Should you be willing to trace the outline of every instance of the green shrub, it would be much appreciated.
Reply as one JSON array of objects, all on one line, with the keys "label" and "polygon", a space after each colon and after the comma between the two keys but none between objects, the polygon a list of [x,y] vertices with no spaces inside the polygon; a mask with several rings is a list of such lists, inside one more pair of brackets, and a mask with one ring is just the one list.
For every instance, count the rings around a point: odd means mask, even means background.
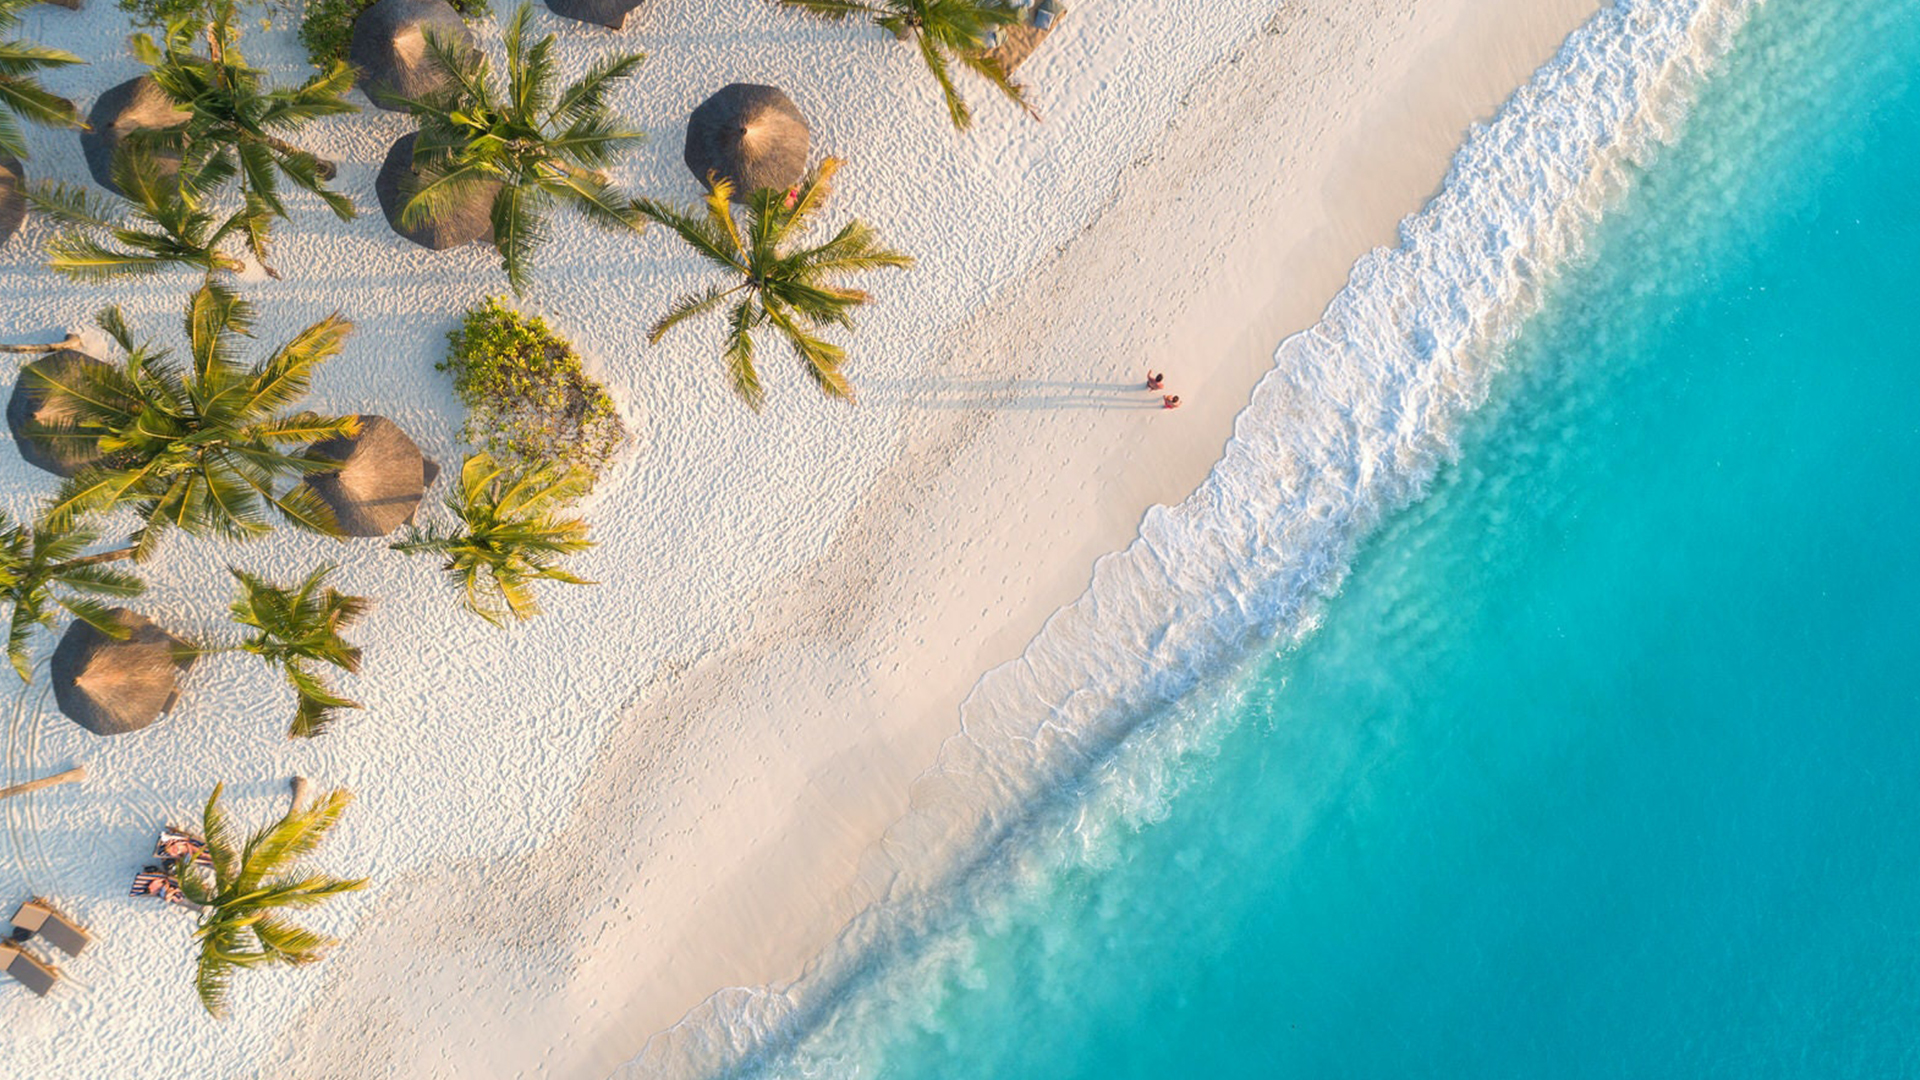
[{"label": "green shrub", "polygon": [[550,464],[582,467],[597,477],[625,440],[625,431],[605,389],[587,376],[570,344],[555,334],[540,317],[526,317],[490,298],[467,313],[460,327],[449,334],[450,352],[437,369],[453,373],[455,391],[469,411],[462,431],[466,441],[504,462],[528,469]]},{"label": "green shrub", "polygon": [[[299,33],[299,38],[314,66],[323,70],[333,61],[346,59],[354,24],[361,12],[372,5],[376,0],[306,0]],[[451,5],[469,20],[488,11],[488,0],[450,0]],[[124,4],[137,2],[148,3],[188,3],[192,0],[120,0]]]}]

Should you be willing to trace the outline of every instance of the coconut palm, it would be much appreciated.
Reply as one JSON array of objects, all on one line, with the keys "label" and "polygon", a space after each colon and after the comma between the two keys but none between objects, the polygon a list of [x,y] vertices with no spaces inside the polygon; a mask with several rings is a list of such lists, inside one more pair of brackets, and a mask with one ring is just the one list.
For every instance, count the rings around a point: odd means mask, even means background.
[{"label": "coconut palm", "polygon": [[[342,221],[355,216],[351,201],[323,186],[334,174],[333,165],[282,138],[319,118],[358,111],[343,98],[354,82],[351,69],[340,60],[298,87],[270,87],[262,71],[249,66],[239,51],[234,0],[215,0],[208,13],[172,19],[158,42],[144,33],[131,37],[135,57],[150,67],[150,77],[188,118],[175,126],[130,132],[128,140],[154,150],[180,153],[180,183],[194,202],[237,177],[242,190],[282,218],[288,217],[278,189],[280,176],[320,197]],[[208,48],[206,57],[194,51],[202,35]]]},{"label": "coconut palm", "polygon": [[118,196],[129,205],[124,215],[116,211],[110,202],[77,185],[44,183],[28,195],[34,208],[67,228],[48,241],[49,266],[79,281],[96,282],[155,273],[172,266],[194,266],[208,278],[219,272],[237,272],[245,268],[240,259],[222,249],[230,242],[239,242],[272,278],[280,275],[265,262],[272,212],[258,197],[248,193],[241,208],[223,219],[201,208],[175,184],[163,180],[150,152],[125,144],[115,156],[113,177]]},{"label": "coconut palm", "polygon": [[144,559],[169,529],[241,540],[270,532],[267,506],[294,527],[327,534],[338,533],[332,512],[309,485],[295,484],[283,493],[275,492],[277,481],[338,465],[305,449],[314,441],[357,432],[357,420],[293,408],[308,390],[314,369],[337,352],[353,326],[336,314],[306,328],[259,363],[244,367],[235,354],[254,321],[253,307],[211,281],[194,292],[186,308],[187,364],[176,364],[166,352],[135,343],[118,308],[107,308],[98,323],[127,355],[123,365],[88,366],[62,381],[31,367],[21,377],[58,407],[59,422],[29,421],[23,434],[38,441],[81,440],[102,459],[62,482],[42,518],[46,529],[65,530],[81,517],[130,503],[145,523],[133,535],[135,558]]},{"label": "coconut palm", "polygon": [[60,609],[116,637],[126,633],[107,606],[95,597],[127,598],[144,592],[144,584],[134,576],[103,564],[131,556],[128,548],[91,555],[82,554],[99,538],[95,531],[75,527],[61,533],[14,523],[0,510],[0,602],[10,606],[7,656],[22,681],[31,681],[31,666],[27,646],[34,626],[54,627]]},{"label": "coconut palm", "polygon": [[68,52],[17,39],[11,34],[19,25],[23,11],[38,0],[0,0],[0,34],[5,34],[5,40],[0,40],[0,157],[24,158],[28,156],[19,120],[46,127],[77,128],[85,126],[73,103],[46,90],[39,81],[39,73],[50,69],[83,63],[79,57]]},{"label": "coconut palm", "polygon": [[400,213],[402,226],[412,229],[499,184],[491,202],[493,240],[515,293],[525,292],[528,256],[547,238],[547,214],[557,206],[571,206],[594,224],[612,230],[634,230],[642,224],[631,200],[612,185],[602,170],[645,135],[614,117],[605,100],[617,84],[635,72],[644,57],[638,54],[614,54],[595,62],[582,78],[561,89],[552,55],[554,34],[530,44],[526,35],[532,7],[523,4],[505,25],[506,81],[503,92],[489,62],[477,51],[428,31],[428,51],[449,76],[443,88],[427,97],[403,101],[421,125],[412,156],[418,183]]},{"label": "coconut palm", "polygon": [[464,606],[498,626],[508,616],[525,621],[540,612],[530,590],[533,580],[550,580],[579,585],[594,584],[564,571],[555,564],[559,557],[591,548],[584,519],[558,516],[557,510],[585,495],[592,486],[591,474],[582,469],[545,465],[514,476],[484,453],[476,453],[464,462],[457,490],[445,502],[460,524],[452,529],[411,527],[408,538],[390,545],[394,550],[443,556],[442,570],[461,593]]},{"label": "coconut palm", "polygon": [[834,284],[842,274],[886,267],[904,268],[914,264],[911,257],[883,246],[871,228],[855,218],[822,244],[806,247],[799,244],[830,193],[830,183],[841,162],[826,159],[790,194],[769,189],[753,192],[747,203],[747,223],[744,231],[733,216],[730,182],[715,177],[705,202],[682,211],[645,199],[636,203],[643,214],[673,230],[710,261],[736,275],[736,281],[680,298],[650,330],[650,342],[657,342],[677,324],[732,302],[725,358],[736,393],[757,411],[766,396],[755,366],[754,331],[769,324],[788,341],[813,380],[828,396],[852,400],[853,388],[841,371],[846,350],[816,335],[827,323],[851,328],[853,309],[871,299],[868,293]]},{"label": "coconut palm", "polygon": [[355,674],[359,669],[361,650],[347,643],[339,634],[368,610],[368,599],[323,587],[326,578],[337,568],[330,564],[319,567],[293,588],[281,588],[247,572],[229,568],[241,586],[239,595],[230,608],[235,622],[254,631],[240,646],[241,650],[260,657],[285,675],[296,693],[296,711],[288,736],[309,738],[319,734],[336,718],[337,710],[362,707],[358,703],[330,692],[312,666],[325,663]]},{"label": "coconut palm", "polygon": [[203,1007],[212,1015],[221,1017],[236,970],[282,964],[298,966],[317,961],[337,941],[286,921],[284,909],[313,907],[329,898],[366,887],[367,879],[344,879],[307,871],[301,865],[339,819],[353,797],[346,790],[333,790],[304,808],[297,806],[276,822],[252,834],[240,845],[220,802],[224,785],[216,785],[203,811],[203,832],[211,867],[203,867],[194,859],[181,859],[175,870],[184,898],[203,908],[195,935],[200,944],[195,984]]},{"label": "coconut palm", "polygon": [[1021,21],[1020,10],[1002,0],[775,0],[781,4],[833,22],[863,18],[913,44],[941,89],[955,129],[966,130],[972,123],[972,113],[954,84],[952,68],[956,64],[980,75],[1036,120],[1039,115],[1026,100],[1024,88],[989,51],[990,37],[999,29]]}]

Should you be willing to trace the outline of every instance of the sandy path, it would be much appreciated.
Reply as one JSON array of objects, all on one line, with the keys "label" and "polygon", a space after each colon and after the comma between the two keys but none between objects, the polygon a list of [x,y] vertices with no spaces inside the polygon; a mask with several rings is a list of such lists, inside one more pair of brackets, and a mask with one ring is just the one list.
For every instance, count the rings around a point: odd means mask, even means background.
[{"label": "sandy path", "polygon": [[[1190,88],[1176,121],[1115,180],[1111,200],[1088,229],[945,339],[918,376],[863,386],[869,404],[904,406],[912,416],[896,461],[872,484],[819,560],[760,598],[745,642],[663,678],[606,739],[575,814],[531,860],[508,868],[461,865],[403,882],[330,967],[327,988],[281,1050],[303,1076],[606,1076],[716,990],[791,980],[862,904],[860,857],[905,808],[907,788],[955,728],[959,703],[982,671],[1016,656],[1047,615],[1080,593],[1094,559],[1129,542],[1147,505],[1180,499],[1204,476],[1279,339],[1312,323],[1361,251],[1393,240],[1393,225],[1435,190],[1466,125],[1489,114],[1597,5],[1596,0],[1314,0],[1290,5]],[[1187,406],[1167,414],[1135,386],[1147,366],[1167,369]]]}]

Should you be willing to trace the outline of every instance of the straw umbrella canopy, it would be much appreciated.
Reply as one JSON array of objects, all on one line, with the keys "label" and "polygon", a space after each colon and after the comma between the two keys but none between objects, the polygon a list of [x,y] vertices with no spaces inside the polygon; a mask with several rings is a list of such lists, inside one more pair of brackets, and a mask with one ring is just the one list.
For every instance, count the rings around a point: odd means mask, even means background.
[{"label": "straw umbrella canopy", "polygon": [[31,465],[63,477],[69,477],[104,459],[93,440],[80,438],[54,441],[28,435],[27,428],[30,422],[55,425],[72,418],[71,404],[48,400],[44,386],[28,376],[28,372],[38,372],[54,384],[69,385],[76,381],[76,374],[87,367],[105,369],[109,365],[75,350],[59,348],[22,367],[6,409],[7,422],[22,458]]},{"label": "straw umbrella canopy", "polygon": [[437,470],[402,429],[387,418],[375,415],[360,415],[358,435],[336,437],[312,445],[309,452],[340,462],[340,468],[308,475],[303,481],[332,508],[343,535],[367,537],[385,536],[410,522]]},{"label": "straw umbrella canopy", "polygon": [[191,649],[149,620],[121,607],[110,611],[129,636],[116,639],[83,620],[74,619],[54,650],[50,665],[54,695],[62,712],[86,729],[100,736],[126,733],[147,727],[172,708],[179,694],[178,678],[192,663]]},{"label": "straw umbrella canopy", "polygon": [[24,220],[26,211],[25,180],[22,162],[10,157],[0,157],[0,245],[4,245],[20,227]]},{"label": "straw umbrella canopy", "polygon": [[640,5],[643,0],[547,0],[547,5],[555,14],[581,21],[592,23],[616,30],[622,29],[629,13]]},{"label": "straw umbrella canopy", "polygon": [[378,107],[392,111],[407,111],[400,99],[419,99],[442,88],[448,77],[428,51],[427,34],[431,32],[450,43],[456,42],[468,50],[476,49],[471,30],[447,0],[379,0],[356,18],[347,55],[368,98]]},{"label": "straw umbrella canopy", "polygon": [[475,184],[465,201],[445,212],[428,217],[415,227],[403,227],[400,213],[417,190],[417,174],[412,163],[416,134],[408,134],[396,142],[388,153],[376,178],[376,193],[384,214],[393,230],[404,238],[432,250],[442,250],[475,241],[492,239],[492,204],[501,186],[497,179]]},{"label": "straw umbrella canopy", "polygon": [[[176,107],[161,87],[149,76],[143,75],[112,87],[98,98],[88,116],[89,130],[81,133],[82,146],[89,170],[98,184],[112,191],[118,191],[111,178],[115,152],[127,135],[139,130],[167,128],[190,120],[190,114]],[[177,174],[181,154],[172,150],[154,150],[154,157],[159,175],[164,178]]]},{"label": "straw umbrella canopy", "polygon": [[810,129],[792,100],[778,88],[736,82],[721,89],[694,110],[689,121],[683,160],[701,183],[708,183],[710,174],[733,183],[732,201],[745,203],[753,191],[764,189],[787,190],[805,177],[810,146]]}]

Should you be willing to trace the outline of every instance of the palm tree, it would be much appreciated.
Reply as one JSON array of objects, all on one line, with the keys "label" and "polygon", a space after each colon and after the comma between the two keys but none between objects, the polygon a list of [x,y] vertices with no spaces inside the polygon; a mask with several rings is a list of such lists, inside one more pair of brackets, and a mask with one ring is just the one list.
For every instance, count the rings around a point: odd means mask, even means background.
[{"label": "palm tree", "polygon": [[[46,90],[38,80],[39,73],[50,69],[83,63],[79,57],[71,53],[20,40],[9,34],[6,40],[0,40],[0,157],[24,158],[28,156],[23,133],[16,119],[47,127],[78,128],[86,126],[73,103]],[[15,30],[21,21],[22,12],[38,0],[0,0],[0,33]]]},{"label": "palm tree", "polygon": [[[135,57],[149,66],[152,79],[189,118],[169,128],[139,130],[127,139],[150,149],[180,153],[180,183],[192,203],[237,177],[243,190],[279,217],[288,216],[279,194],[280,175],[321,198],[342,221],[353,218],[355,209],[347,198],[323,186],[334,174],[333,165],[282,138],[318,118],[358,111],[343,98],[354,82],[351,69],[341,60],[296,88],[271,88],[262,72],[248,65],[237,49],[236,8],[233,0],[215,0],[210,12],[172,19],[158,43],[144,33],[131,37]],[[209,55],[195,53],[195,41],[204,33]]]},{"label": "palm tree", "polygon": [[999,91],[1037,120],[1039,115],[1026,100],[1024,88],[989,51],[989,40],[998,29],[1020,22],[1021,11],[1002,0],[776,0],[781,4],[833,22],[861,17],[894,34],[899,40],[912,42],[942,91],[955,129],[964,130],[971,126],[972,114],[953,81],[951,68],[955,63],[985,78]]},{"label": "palm tree", "polygon": [[52,628],[61,609],[112,636],[123,636],[126,631],[97,597],[127,598],[143,593],[145,584],[131,575],[102,564],[131,556],[130,548],[90,555],[82,553],[99,538],[96,532],[79,527],[61,533],[14,523],[0,510],[0,602],[11,606],[6,655],[23,682],[31,681],[31,665],[27,645],[35,625]]},{"label": "palm tree", "polygon": [[329,535],[338,533],[331,510],[308,485],[296,484],[283,494],[275,491],[276,481],[338,465],[303,448],[319,440],[358,432],[358,420],[292,409],[308,390],[315,367],[337,353],[353,326],[337,313],[305,329],[258,364],[243,367],[236,355],[238,337],[251,331],[254,309],[218,283],[208,282],[191,296],[184,320],[190,355],[184,368],[163,351],[135,344],[118,308],[106,308],[97,322],[126,352],[124,365],[87,366],[66,382],[55,382],[46,372],[28,368],[22,377],[68,418],[55,423],[29,421],[23,433],[37,441],[83,440],[104,459],[62,482],[44,513],[45,528],[68,529],[80,517],[130,503],[145,522],[133,535],[134,558],[146,559],[160,536],[170,529],[242,540],[269,532],[267,505],[293,526]]},{"label": "palm tree", "polygon": [[354,674],[359,670],[361,650],[341,639],[340,632],[368,610],[368,599],[323,587],[326,577],[337,568],[330,564],[319,567],[292,589],[279,588],[245,571],[229,568],[242,587],[230,610],[236,623],[255,631],[239,647],[283,671],[296,693],[297,707],[288,735],[307,739],[319,734],[334,720],[338,709],[361,707],[358,703],[332,693],[309,665],[329,664]]},{"label": "palm tree", "polygon": [[123,218],[103,199],[76,185],[44,183],[28,196],[35,209],[69,228],[48,241],[49,266],[79,281],[95,282],[155,273],[173,265],[199,268],[209,280],[216,272],[237,272],[245,268],[241,261],[221,248],[236,238],[272,278],[280,276],[266,261],[272,211],[257,197],[248,193],[241,208],[223,219],[198,207],[176,184],[163,181],[151,153],[125,143],[115,155],[113,178],[117,193],[130,207]]},{"label": "palm tree", "polygon": [[530,590],[533,580],[550,580],[579,585],[593,584],[555,566],[556,558],[591,548],[584,519],[556,517],[557,510],[585,495],[592,486],[591,474],[582,469],[544,465],[516,477],[509,474],[486,453],[476,453],[463,463],[458,490],[445,502],[460,524],[453,530],[411,528],[408,538],[390,545],[395,551],[443,555],[443,572],[462,593],[464,607],[499,626],[507,615],[525,621],[540,612]]},{"label": "palm tree", "polygon": [[312,907],[331,897],[364,888],[368,879],[344,879],[304,871],[299,863],[312,853],[352,800],[350,792],[334,789],[305,808],[295,806],[283,817],[237,844],[233,829],[219,804],[224,785],[216,785],[204,809],[203,827],[210,870],[193,859],[182,859],[175,869],[183,896],[203,908],[195,938],[201,943],[195,981],[202,1005],[213,1016],[223,1016],[233,976],[238,969],[284,964],[297,966],[317,961],[337,941],[286,921],[282,909]]},{"label": "palm tree", "polygon": [[642,213],[676,232],[707,259],[738,276],[735,282],[683,297],[651,328],[649,342],[657,343],[672,327],[739,297],[729,316],[730,334],[724,356],[736,391],[754,410],[762,406],[765,394],[754,363],[754,331],[769,322],[790,344],[819,388],[831,397],[852,400],[853,388],[841,372],[846,350],[816,335],[826,323],[852,328],[852,310],[870,299],[869,293],[833,284],[844,273],[889,267],[902,268],[913,266],[913,258],[882,246],[873,229],[857,219],[848,222],[830,240],[812,247],[798,245],[830,192],[830,182],[841,162],[830,158],[822,162],[791,194],[768,189],[752,193],[747,204],[747,228],[743,231],[732,214],[730,182],[716,177],[704,205],[680,211],[646,199],[636,203]]},{"label": "palm tree", "polygon": [[399,214],[403,227],[413,228],[470,200],[494,184],[500,185],[491,202],[493,240],[516,295],[525,291],[528,257],[547,238],[546,215],[555,205],[570,206],[596,225],[612,230],[635,230],[641,223],[631,200],[611,184],[603,171],[618,155],[645,136],[614,117],[605,100],[618,82],[633,74],[644,58],[638,54],[613,54],[594,63],[582,78],[560,90],[552,54],[554,34],[529,45],[526,32],[532,8],[524,3],[504,27],[507,77],[503,94],[489,62],[477,51],[428,31],[429,54],[449,74],[445,87],[430,96],[403,102],[421,124],[413,155],[417,186]]}]

